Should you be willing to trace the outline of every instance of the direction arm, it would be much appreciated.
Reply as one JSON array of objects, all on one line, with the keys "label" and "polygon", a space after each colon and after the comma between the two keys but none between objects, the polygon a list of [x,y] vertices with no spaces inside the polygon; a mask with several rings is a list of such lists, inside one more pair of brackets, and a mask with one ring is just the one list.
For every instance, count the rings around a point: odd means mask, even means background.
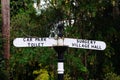
[{"label": "direction arm", "polygon": [[88,49],[99,50],[103,50],[107,47],[106,46],[105,42],[101,41],[92,40],[80,39],[66,38],[64,38],[64,45],[67,45],[72,48],[79,48]]},{"label": "direction arm", "polygon": [[57,44],[57,41],[53,38],[16,38],[15,40],[14,38],[13,45],[16,47],[50,47]]}]

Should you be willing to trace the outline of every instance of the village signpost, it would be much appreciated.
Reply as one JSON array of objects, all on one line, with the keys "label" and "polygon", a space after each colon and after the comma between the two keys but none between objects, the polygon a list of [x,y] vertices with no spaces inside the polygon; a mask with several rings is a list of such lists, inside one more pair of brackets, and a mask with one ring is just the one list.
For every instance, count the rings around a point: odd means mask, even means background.
[{"label": "village signpost", "polygon": [[77,39],[69,38],[65,38],[61,39],[63,38],[58,39],[50,38],[15,38],[13,42],[14,46],[19,47],[51,47],[56,45],[60,46],[58,45],[67,46],[73,48],[79,48],[88,49],[99,50],[103,50],[107,47],[106,46],[105,42],[101,41],[90,40],[82,39]]},{"label": "village signpost", "polygon": [[101,41],[92,40],[82,39],[66,38],[64,38],[62,33],[63,31],[63,25],[59,24],[61,25],[58,25],[57,27],[59,31],[57,32],[60,32],[56,35],[59,37],[55,38],[48,38],[50,37],[41,38],[35,37],[37,38],[18,38],[14,39],[13,43],[15,47],[53,47],[54,49],[58,54],[58,80],[63,80],[64,76],[64,53],[68,47],[73,48],[79,48],[86,49],[99,50],[103,50],[107,47],[106,46],[105,42]]}]

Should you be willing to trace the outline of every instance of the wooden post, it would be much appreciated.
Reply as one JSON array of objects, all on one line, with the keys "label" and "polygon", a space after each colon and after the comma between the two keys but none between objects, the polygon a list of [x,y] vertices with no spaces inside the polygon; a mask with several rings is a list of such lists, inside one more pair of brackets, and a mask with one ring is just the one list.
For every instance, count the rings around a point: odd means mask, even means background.
[{"label": "wooden post", "polygon": [[1,0],[2,10],[1,8],[2,16],[2,31],[3,45],[4,58],[6,61],[6,69],[8,69],[9,65],[10,51],[10,0]]}]

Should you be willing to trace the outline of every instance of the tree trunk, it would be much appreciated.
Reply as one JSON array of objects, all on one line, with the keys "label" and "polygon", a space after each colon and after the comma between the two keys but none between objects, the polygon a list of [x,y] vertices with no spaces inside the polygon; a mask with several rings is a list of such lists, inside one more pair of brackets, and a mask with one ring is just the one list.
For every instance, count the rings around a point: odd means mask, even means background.
[{"label": "tree trunk", "polygon": [[2,16],[2,36],[3,40],[2,38],[3,42],[3,46],[4,58],[6,61],[6,69],[8,70],[9,65],[10,51],[10,3],[9,5],[10,1],[11,0],[1,0],[2,10],[1,8]]}]

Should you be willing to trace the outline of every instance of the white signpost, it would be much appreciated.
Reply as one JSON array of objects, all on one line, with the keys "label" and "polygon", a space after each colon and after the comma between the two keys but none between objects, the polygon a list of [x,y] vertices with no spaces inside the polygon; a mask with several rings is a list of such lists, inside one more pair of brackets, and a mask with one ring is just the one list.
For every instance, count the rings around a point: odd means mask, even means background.
[{"label": "white signpost", "polygon": [[68,45],[68,47],[75,48],[79,48],[88,49],[99,50],[103,50],[107,47],[106,46],[105,42],[101,41],[92,40],[82,39],[75,39],[69,38],[65,38],[64,41],[64,45]]},{"label": "white signpost", "polygon": [[54,45],[56,45],[56,40],[53,38],[16,38],[13,42],[14,46],[17,47],[50,47]]},{"label": "white signpost", "polygon": [[106,46],[105,42],[101,41],[92,40],[80,39],[67,38],[61,39],[55,40],[57,39],[51,38],[16,38],[13,42],[14,46],[19,47],[47,47],[58,46],[56,45],[60,46],[58,45],[63,46],[67,46],[73,48],[79,48],[88,49],[99,50],[103,50],[107,47]]},{"label": "white signpost", "polygon": [[106,46],[105,42],[101,41],[91,40],[81,39],[65,38],[60,38],[56,39],[52,38],[16,38],[13,42],[14,46],[17,47],[53,47],[58,54],[58,80],[63,80],[64,76],[63,78],[64,70],[64,60],[63,55],[64,57],[64,51],[68,48],[66,47],[77,48],[89,49],[96,50],[103,50],[107,47]]},{"label": "white signpost", "polygon": [[58,80],[63,80],[64,78],[64,58],[63,58],[65,50],[69,47],[74,48],[81,48],[86,49],[99,50],[103,50],[107,47],[106,46],[105,42],[101,41],[92,40],[80,39],[67,38],[63,38],[63,36],[62,32],[64,28],[64,26],[60,24],[58,24],[56,29],[58,29],[57,38],[59,39],[51,38],[16,38],[13,42],[14,46],[17,47],[53,47],[58,54]]}]

